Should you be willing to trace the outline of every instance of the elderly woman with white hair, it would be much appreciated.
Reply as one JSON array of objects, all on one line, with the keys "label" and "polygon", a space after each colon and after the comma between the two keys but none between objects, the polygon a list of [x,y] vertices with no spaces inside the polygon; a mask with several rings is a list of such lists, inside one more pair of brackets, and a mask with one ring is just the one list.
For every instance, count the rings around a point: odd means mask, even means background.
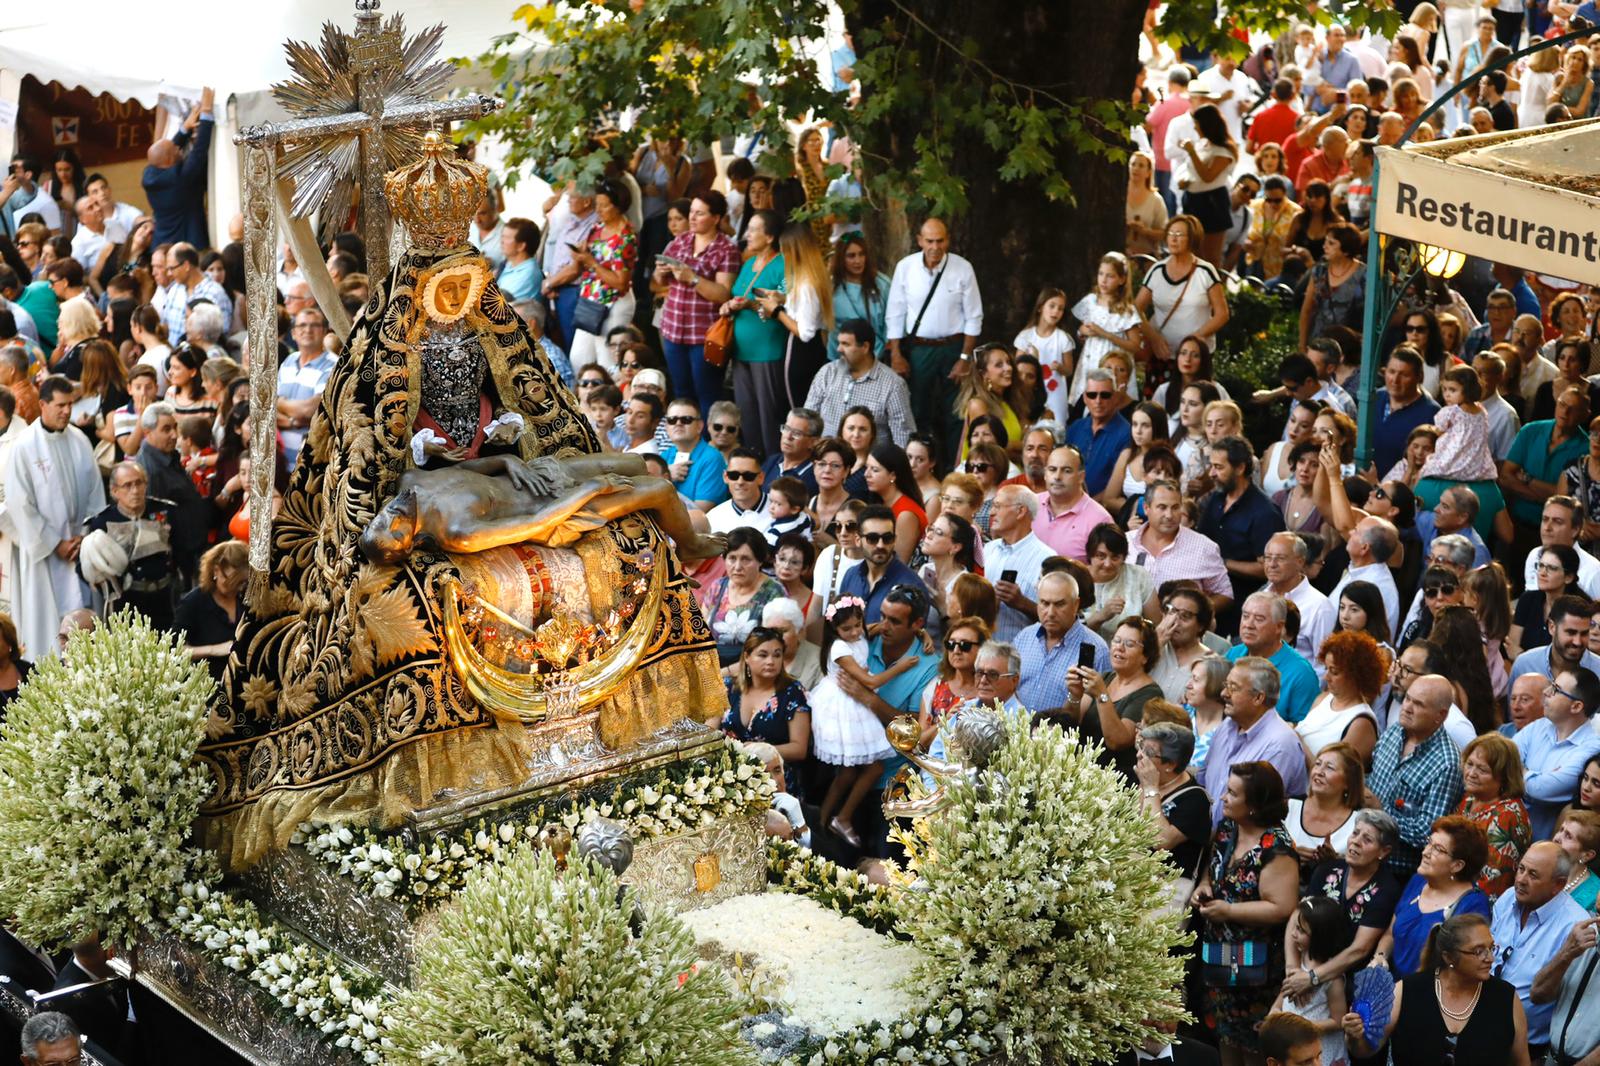
[{"label": "elderly woman with white hair", "polygon": [[783,597],[770,601],[762,610],[761,625],[779,632],[784,639],[785,670],[809,691],[820,682],[823,672],[819,646],[804,638],[805,620],[800,608],[791,598]]}]

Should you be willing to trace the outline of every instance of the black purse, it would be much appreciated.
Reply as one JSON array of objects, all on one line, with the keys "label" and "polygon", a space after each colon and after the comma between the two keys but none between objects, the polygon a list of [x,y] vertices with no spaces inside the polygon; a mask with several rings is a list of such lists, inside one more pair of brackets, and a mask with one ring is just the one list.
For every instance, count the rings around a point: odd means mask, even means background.
[{"label": "black purse", "polygon": [[611,310],[610,306],[591,299],[581,298],[575,304],[571,323],[573,332],[582,332],[597,336],[603,336],[602,332]]}]

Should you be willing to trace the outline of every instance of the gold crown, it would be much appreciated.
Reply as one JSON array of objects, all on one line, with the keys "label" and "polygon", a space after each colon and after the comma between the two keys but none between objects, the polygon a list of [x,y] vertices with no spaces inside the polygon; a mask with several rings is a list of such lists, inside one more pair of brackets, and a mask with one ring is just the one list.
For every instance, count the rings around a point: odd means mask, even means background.
[{"label": "gold crown", "polygon": [[407,227],[413,244],[421,249],[444,250],[467,246],[470,224],[488,188],[488,172],[482,165],[456,158],[449,142],[436,130],[431,130],[423,137],[424,159],[411,165],[388,172],[384,179],[385,192],[393,216]]}]

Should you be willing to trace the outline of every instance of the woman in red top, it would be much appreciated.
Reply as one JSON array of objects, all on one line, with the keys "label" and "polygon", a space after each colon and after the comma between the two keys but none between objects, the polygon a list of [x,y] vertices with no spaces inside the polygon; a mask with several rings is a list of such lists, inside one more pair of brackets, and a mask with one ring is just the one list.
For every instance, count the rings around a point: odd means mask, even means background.
[{"label": "woman in red top", "polygon": [[977,616],[958,617],[950,622],[943,642],[945,651],[939,667],[939,674],[922,693],[919,721],[921,732],[921,747],[926,750],[946,718],[960,703],[978,696],[974,671],[978,648],[991,637],[990,627]]},{"label": "woman in red top", "polygon": [[908,562],[920,541],[927,526],[927,516],[920,502],[921,496],[904,450],[896,445],[884,441],[873,447],[865,464],[864,470],[867,488],[894,512],[896,520],[896,553],[902,562]]}]

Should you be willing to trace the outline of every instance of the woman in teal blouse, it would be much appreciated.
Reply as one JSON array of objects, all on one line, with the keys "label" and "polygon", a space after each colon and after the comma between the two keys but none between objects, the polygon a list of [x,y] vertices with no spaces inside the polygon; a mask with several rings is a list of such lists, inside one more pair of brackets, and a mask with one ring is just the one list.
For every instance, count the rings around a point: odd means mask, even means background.
[{"label": "woman in teal blouse", "polygon": [[757,412],[774,410],[785,395],[784,364],[789,332],[775,317],[765,314],[758,302],[763,290],[784,291],[785,264],[777,246],[783,220],[774,210],[760,210],[751,217],[746,227],[747,256],[732,286],[733,297],[722,307],[722,313],[733,315],[735,341],[733,374],[735,395],[746,414],[747,430]]},{"label": "woman in teal blouse", "polygon": [[[839,238],[832,261],[834,286],[833,303],[836,323],[858,318],[868,321],[873,326],[875,337],[875,356],[882,358],[886,343],[886,303],[891,281],[888,277],[877,271],[875,260],[863,236],[856,231]],[[828,359],[838,359],[836,331],[830,331],[828,338]]]}]

